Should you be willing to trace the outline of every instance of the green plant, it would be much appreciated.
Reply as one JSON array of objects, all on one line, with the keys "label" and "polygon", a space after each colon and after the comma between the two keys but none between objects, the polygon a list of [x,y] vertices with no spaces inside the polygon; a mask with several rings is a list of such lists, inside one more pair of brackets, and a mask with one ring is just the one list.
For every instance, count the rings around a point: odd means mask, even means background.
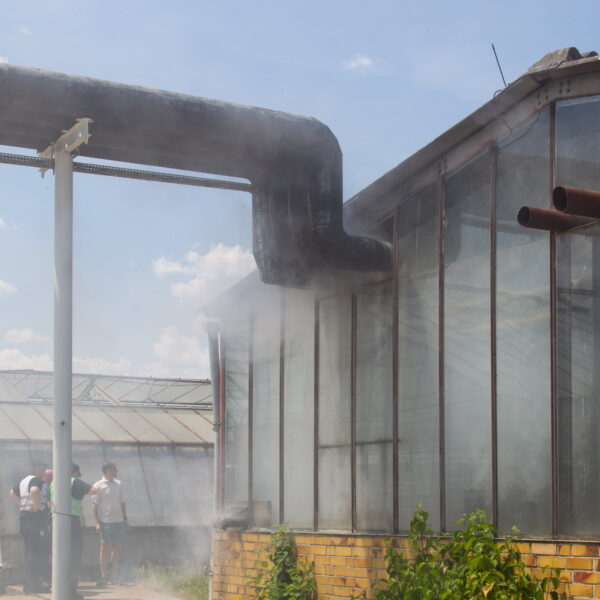
[{"label": "green plant", "polygon": [[291,532],[286,526],[280,525],[275,530],[267,547],[268,555],[268,560],[255,562],[259,570],[257,576],[251,579],[251,583],[255,586],[259,598],[267,600],[316,600],[316,585],[312,565],[298,563],[296,545]]},{"label": "green plant", "polygon": [[184,600],[208,600],[208,582],[209,578],[206,567],[197,567],[189,563],[178,565],[172,565],[153,562],[145,562],[137,571],[137,581],[145,587],[158,591],[168,592]]},{"label": "green plant", "polygon": [[376,600],[543,600],[547,598],[557,600],[560,571],[556,569],[545,569],[542,580],[536,580],[528,573],[512,538],[497,542],[498,532],[486,519],[485,513],[480,510],[465,516],[458,524],[463,528],[449,536],[432,537],[432,532],[428,526],[428,513],[418,505],[410,525],[410,548],[415,558],[407,559],[390,544],[386,552],[388,578],[380,580],[375,587]]}]

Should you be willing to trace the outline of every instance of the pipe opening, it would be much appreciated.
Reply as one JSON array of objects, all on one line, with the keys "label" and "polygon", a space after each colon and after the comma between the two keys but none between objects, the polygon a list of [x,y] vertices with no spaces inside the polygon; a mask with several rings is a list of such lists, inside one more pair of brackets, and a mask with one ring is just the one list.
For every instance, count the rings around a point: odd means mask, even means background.
[{"label": "pipe opening", "polygon": [[554,207],[559,211],[563,212],[567,211],[569,200],[567,190],[563,187],[559,186],[559,187],[554,188],[552,195],[552,202]]},{"label": "pipe opening", "polygon": [[517,216],[517,220],[520,225],[526,227],[530,226],[531,220],[531,212],[529,206],[523,206],[518,212]]}]

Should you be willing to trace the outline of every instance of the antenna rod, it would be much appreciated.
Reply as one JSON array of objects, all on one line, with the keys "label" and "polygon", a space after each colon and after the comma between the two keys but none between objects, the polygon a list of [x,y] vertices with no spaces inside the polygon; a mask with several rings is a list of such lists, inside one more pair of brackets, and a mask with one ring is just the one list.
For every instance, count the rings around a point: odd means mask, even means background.
[{"label": "antenna rod", "polygon": [[507,87],[507,84],[501,67],[496,50],[493,43],[491,44],[496,61],[505,87]]}]

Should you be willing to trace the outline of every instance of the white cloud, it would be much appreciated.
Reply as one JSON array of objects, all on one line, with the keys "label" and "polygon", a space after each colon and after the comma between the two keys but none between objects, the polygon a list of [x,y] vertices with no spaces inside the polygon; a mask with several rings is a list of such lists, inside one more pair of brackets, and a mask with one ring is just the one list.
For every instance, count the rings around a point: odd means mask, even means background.
[{"label": "white cloud", "polygon": [[18,29],[20,34],[27,35],[31,35],[32,33],[32,31],[28,28],[26,26],[20,25]]},{"label": "white cloud", "polygon": [[0,56],[0,64],[3,63],[8,63],[8,59],[6,57]]},{"label": "white cloud", "polygon": [[158,361],[142,366],[138,371],[146,376],[163,377],[198,378],[207,377],[209,370],[209,355],[207,346],[201,342],[199,337],[182,333],[174,327],[168,327],[163,329],[153,347],[153,351]]},{"label": "white cloud", "polygon": [[8,283],[1,280],[0,281],[0,296],[3,295],[15,293],[18,289],[13,285]]},{"label": "white cloud", "polygon": [[365,69],[371,67],[373,62],[369,56],[362,54],[357,54],[349,59],[343,62],[343,69],[348,70]]},{"label": "white cloud", "polygon": [[132,368],[130,361],[122,357],[117,361],[111,361],[101,358],[85,358],[73,356],[73,371],[79,373],[118,375],[124,375],[131,374]]},{"label": "white cloud", "polygon": [[175,261],[171,261],[161,256],[160,258],[153,260],[153,270],[155,274],[161,277],[179,273],[192,273],[191,267],[182,265],[181,263]]},{"label": "white cloud", "polygon": [[34,332],[31,328],[25,328],[20,330],[16,329],[12,329],[8,331],[5,335],[5,340],[10,343],[44,342],[49,340],[47,337],[36,334]]},{"label": "white cloud", "polygon": [[170,286],[170,291],[173,296],[184,303],[189,304],[195,308],[199,308],[255,269],[256,265],[252,253],[238,245],[234,246],[227,246],[223,244],[213,245],[207,254],[201,255],[194,251],[187,252],[183,262],[171,261],[163,257],[153,261],[153,269],[156,274],[161,277],[168,275],[192,275],[186,281],[174,283]]},{"label": "white cloud", "polygon": [[53,367],[52,359],[49,354],[32,355],[30,356],[23,354],[19,349],[5,349],[0,351],[0,369],[15,370],[28,369],[46,371],[52,371]]},{"label": "white cloud", "polygon": [[[8,227],[5,220],[1,217],[0,218],[0,229],[7,229]],[[0,58],[0,64],[2,61],[0,56]]]}]

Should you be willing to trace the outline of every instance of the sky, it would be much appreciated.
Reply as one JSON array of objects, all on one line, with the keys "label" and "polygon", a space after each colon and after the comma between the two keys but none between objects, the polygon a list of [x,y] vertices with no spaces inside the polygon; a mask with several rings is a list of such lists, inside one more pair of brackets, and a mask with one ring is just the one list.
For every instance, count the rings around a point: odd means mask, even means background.
[{"label": "sky", "polygon": [[[571,5],[553,0],[544,2],[424,0],[420,2],[337,0],[305,1],[96,0],[0,0],[0,61],[145,86],[311,116],[327,124],[338,138],[344,155],[344,196],[346,200],[494,96],[504,86],[490,45],[494,42],[507,82],[513,81],[548,51],[576,45],[580,51],[600,50],[596,24],[600,15],[599,0],[585,0]],[[249,194],[78,174],[74,175],[74,372],[194,378],[208,377],[209,365],[202,307],[256,267],[251,252],[251,208]],[[53,174],[42,177],[36,169],[0,164],[0,369],[52,369],[52,330]]]}]

